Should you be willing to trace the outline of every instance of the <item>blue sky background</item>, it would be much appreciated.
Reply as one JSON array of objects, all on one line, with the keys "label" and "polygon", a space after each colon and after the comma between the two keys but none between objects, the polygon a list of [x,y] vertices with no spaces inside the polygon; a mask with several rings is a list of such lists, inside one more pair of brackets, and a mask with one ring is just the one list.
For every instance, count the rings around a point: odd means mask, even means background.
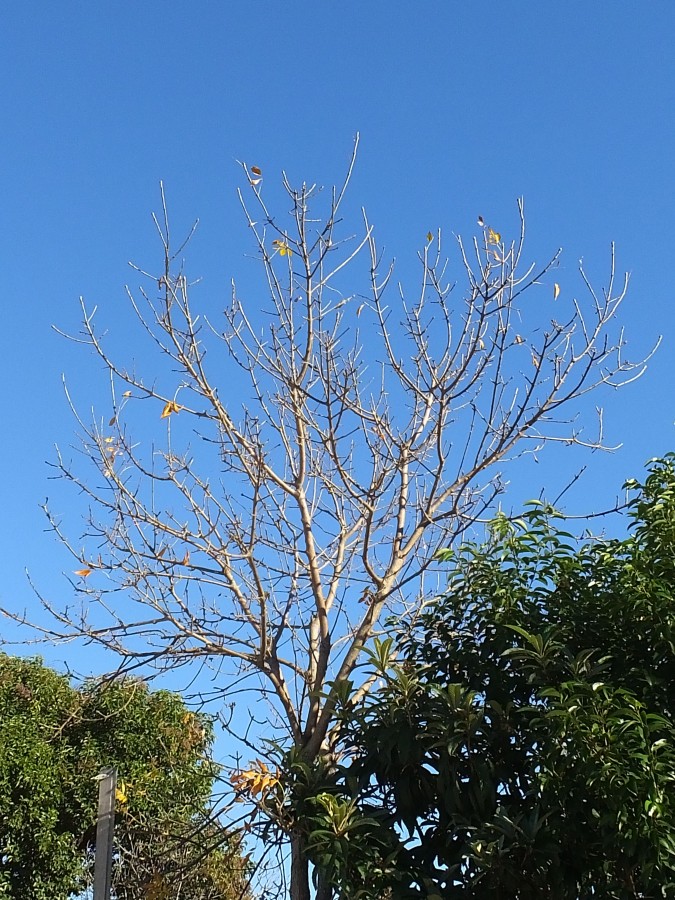
[{"label": "blue sky background", "polygon": [[[478,213],[505,234],[516,225],[516,197],[525,196],[531,258],[542,262],[560,246],[566,248],[557,281],[578,285],[575,269],[580,256],[599,285],[608,270],[610,241],[616,241],[618,267],[633,274],[623,318],[633,357],[642,356],[661,333],[664,343],[643,379],[619,394],[605,393],[607,438],[624,446],[612,456],[592,456],[582,488],[569,500],[576,512],[610,505],[624,479],[640,475],[646,459],[673,449],[675,312],[672,264],[674,251],[675,71],[675,6],[671,0],[649,2],[430,2],[420,4],[376,0],[267,3],[201,2],[30,3],[6,0],[1,17],[0,264],[2,275],[2,390],[0,394],[4,573],[0,602],[18,608],[36,605],[24,574],[27,567],[43,590],[68,602],[71,590],[60,574],[74,567],[45,529],[39,505],[49,495],[73,535],[79,533],[81,511],[78,498],[48,479],[54,444],[68,446],[76,431],[61,389],[63,371],[85,411],[105,395],[105,374],[85,351],[61,339],[50,326],[77,330],[80,294],[97,307],[112,344],[131,359],[137,346],[125,305],[124,285],[139,283],[127,260],[155,269],[162,260],[149,212],[158,208],[158,180],[164,180],[177,233],[201,219],[189,256],[189,273],[204,276],[198,300],[212,314],[226,306],[232,277],[245,277],[249,239],[234,192],[242,177],[236,159],[261,166],[270,185],[283,168],[292,179],[331,184],[343,175],[355,133],[361,132],[361,152],[351,191],[352,212],[365,205],[387,254],[397,256],[400,278],[415,271],[415,254],[429,229],[472,235]],[[57,647],[46,658],[86,669],[95,665],[87,655]],[[535,481],[556,481],[559,462],[542,457]],[[514,481],[514,498],[531,496],[531,475]]]}]

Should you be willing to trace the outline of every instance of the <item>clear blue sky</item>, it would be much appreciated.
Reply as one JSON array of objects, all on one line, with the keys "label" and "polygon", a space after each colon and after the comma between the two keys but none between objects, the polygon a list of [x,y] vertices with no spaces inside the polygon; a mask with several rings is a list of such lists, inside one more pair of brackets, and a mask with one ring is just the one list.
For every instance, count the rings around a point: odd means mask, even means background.
[{"label": "clear blue sky", "polygon": [[[624,445],[613,457],[592,457],[582,496],[591,508],[611,501],[624,478],[641,473],[645,459],[673,449],[675,305],[671,266],[675,248],[675,116],[675,3],[608,2],[402,2],[363,0],[264,3],[145,1],[35,3],[6,0],[2,10],[0,182],[0,253],[2,277],[2,543],[4,563],[0,600],[16,606],[35,604],[23,571],[28,568],[43,589],[68,601],[69,586],[59,573],[73,567],[45,530],[39,503],[52,494],[71,532],[78,534],[81,508],[48,479],[54,443],[67,447],[76,431],[62,394],[61,373],[65,371],[85,409],[103,395],[104,375],[84,352],[52,333],[52,323],[70,331],[77,327],[79,294],[96,306],[119,347],[133,351],[134,339],[121,329],[125,282],[135,283],[128,259],[154,268],[161,259],[149,213],[158,206],[157,181],[164,179],[177,228],[202,220],[190,256],[190,272],[204,276],[202,295],[213,311],[223,308],[249,243],[234,191],[240,180],[237,158],[262,167],[268,180],[285,168],[291,178],[330,184],[342,176],[356,130],[363,138],[352,193],[353,205],[364,203],[386,249],[406,271],[425,232],[436,227],[471,235],[479,213],[505,231],[515,222],[516,197],[525,196],[532,257],[541,261],[559,246],[566,248],[559,282],[573,277],[579,256],[599,284],[607,270],[610,241],[616,241],[619,267],[633,274],[624,320],[634,357],[644,353],[660,332],[665,342],[643,380],[619,394],[602,396],[609,439]],[[544,481],[556,472],[542,467]],[[513,486],[527,496],[529,485]],[[49,658],[64,659],[63,648]]]}]

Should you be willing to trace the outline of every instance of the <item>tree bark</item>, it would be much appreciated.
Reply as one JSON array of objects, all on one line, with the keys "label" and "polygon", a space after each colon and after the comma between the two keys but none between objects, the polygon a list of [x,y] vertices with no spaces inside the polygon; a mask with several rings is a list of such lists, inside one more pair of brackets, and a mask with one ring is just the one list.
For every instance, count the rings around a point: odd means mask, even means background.
[{"label": "tree bark", "polygon": [[[291,873],[290,900],[310,900],[309,860],[306,855],[306,837],[300,833],[293,833],[291,837]],[[333,900],[333,888],[324,878],[320,878],[313,900]]]},{"label": "tree bark", "polygon": [[305,851],[305,836],[299,832],[294,832],[291,836],[291,870],[290,893],[290,900],[310,900],[309,879],[309,863]]},{"label": "tree bark", "polygon": [[332,886],[322,878],[320,878],[316,894],[316,900],[332,900],[334,895]]}]

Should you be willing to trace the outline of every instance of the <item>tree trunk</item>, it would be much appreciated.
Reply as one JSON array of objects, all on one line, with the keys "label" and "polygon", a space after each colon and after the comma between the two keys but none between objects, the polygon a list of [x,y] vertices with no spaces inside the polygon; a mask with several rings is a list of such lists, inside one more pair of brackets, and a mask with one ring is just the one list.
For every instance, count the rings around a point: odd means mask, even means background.
[{"label": "tree trunk", "polygon": [[332,900],[333,896],[333,891],[332,886],[328,883],[322,878],[320,878],[319,883],[316,894],[316,900]]},{"label": "tree trunk", "polygon": [[[300,833],[293,833],[291,837],[291,871],[290,900],[310,900],[309,865],[305,850],[306,842],[305,836]],[[333,900],[333,887],[321,877],[314,896],[314,900]]]},{"label": "tree trunk", "polygon": [[305,836],[299,832],[295,832],[291,834],[291,870],[290,893],[290,900],[310,900],[309,879],[309,863],[305,851]]}]

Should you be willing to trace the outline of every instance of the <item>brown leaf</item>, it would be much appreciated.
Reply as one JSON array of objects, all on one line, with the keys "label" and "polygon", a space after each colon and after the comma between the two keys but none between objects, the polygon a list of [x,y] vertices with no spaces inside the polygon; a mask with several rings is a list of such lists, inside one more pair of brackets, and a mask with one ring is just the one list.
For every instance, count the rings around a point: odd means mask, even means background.
[{"label": "brown leaf", "polygon": [[168,401],[165,405],[161,414],[161,418],[168,418],[171,414],[180,412],[182,408],[174,401]]},{"label": "brown leaf", "polygon": [[259,167],[254,165],[253,167],[252,165],[250,171],[254,174],[258,176],[262,176],[262,171]]},{"label": "brown leaf", "polygon": [[79,570],[75,570],[74,573],[75,574],[83,578],[87,578],[92,572],[93,570],[90,568],[84,568]]}]

